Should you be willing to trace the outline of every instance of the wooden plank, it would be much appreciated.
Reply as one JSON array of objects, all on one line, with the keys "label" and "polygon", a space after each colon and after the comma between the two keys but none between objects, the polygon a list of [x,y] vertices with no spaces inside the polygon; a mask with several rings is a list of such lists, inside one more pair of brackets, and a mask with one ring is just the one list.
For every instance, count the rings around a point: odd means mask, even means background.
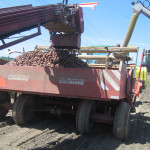
[{"label": "wooden plank", "polygon": [[108,47],[108,50],[114,52],[112,51],[117,51],[120,52],[118,51],[123,52],[137,52],[138,51],[138,47]]},{"label": "wooden plank", "polygon": [[[91,60],[102,59],[106,59],[107,57],[107,56],[93,55],[78,55],[77,57],[80,59],[86,59]],[[115,59],[115,57],[113,56],[109,56],[109,58]]]},{"label": "wooden plank", "polygon": [[50,50],[52,48],[49,46],[42,46],[36,45],[35,49],[40,50]]},{"label": "wooden plank", "polygon": [[[102,59],[106,59],[107,57],[107,56],[93,55],[78,55],[75,57],[78,57],[80,59],[93,60]],[[119,60],[119,59],[113,56],[109,56],[108,58],[111,58],[113,60]],[[132,60],[134,59],[130,57],[130,60]]]},{"label": "wooden plank", "polygon": [[107,53],[107,48],[108,50],[108,51],[113,52],[137,52],[138,51],[138,47],[106,47],[108,48],[102,47],[81,47],[81,49],[77,52],[82,53]]},{"label": "wooden plank", "polygon": [[[138,47],[81,47],[79,51],[78,49],[77,52],[82,53],[107,53],[107,48],[108,50],[108,51],[113,52],[136,52],[138,51]],[[35,49],[42,50],[49,50],[52,48],[49,46],[42,46],[36,45]]]},{"label": "wooden plank", "polygon": [[[104,64],[88,64],[90,68],[91,67],[96,67],[105,68],[107,66]],[[137,66],[135,65],[127,65],[126,67],[127,69],[131,69],[132,68],[133,69]],[[121,65],[111,65],[113,66],[108,66],[108,68],[118,68],[119,70],[120,66]]]}]

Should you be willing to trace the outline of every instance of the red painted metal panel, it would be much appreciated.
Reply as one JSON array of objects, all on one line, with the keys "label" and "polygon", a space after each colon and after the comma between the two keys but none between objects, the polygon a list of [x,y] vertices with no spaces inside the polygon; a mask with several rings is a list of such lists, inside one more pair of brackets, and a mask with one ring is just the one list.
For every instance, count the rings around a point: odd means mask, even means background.
[{"label": "red painted metal panel", "polygon": [[75,15],[78,19],[77,20],[78,29],[80,33],[83,33],[84,31],[84,24],[83,15],[83,11],[81,7],[77,8],[79,9],[76,9]]},{"label": "red painted metal panel", "polygon": [[51,39],[50,37],[51,42],[51,46],[57,48],[75,48],[79,49],[81,44],[81,34],[63,34],[65,35],[58,34],[54,34],[56,35],[51,35]]},{"label": "red painted metal panel", "polygon": [[29,67],[9,66],[0,66],[0,75],[1,81],[2,83],[2,79],[6,86],[4,86],[0,84],[0,89],[4,89],[12,91],[28,92],[32,92],[32,93],[36,92],[40,93],[44,93],[45,81],[45,75],[44,68],[33,67]]},{"label": "red painted metal panel", "polygon": [[120,70],[115,70],[89,69],[66,68],[33,67],[17,66],[0,66],[0,82],[3,84],[0,84],[0,89],[3,90],[16,91],[36,93],[39,94],[54,95],[66,97],[70,97],[88,99],[98,100],[102,99],[106,100],[115,99],[119,99],[124,98],[127,96],[125,94],[126,78],[124,73],[119,71]]}]

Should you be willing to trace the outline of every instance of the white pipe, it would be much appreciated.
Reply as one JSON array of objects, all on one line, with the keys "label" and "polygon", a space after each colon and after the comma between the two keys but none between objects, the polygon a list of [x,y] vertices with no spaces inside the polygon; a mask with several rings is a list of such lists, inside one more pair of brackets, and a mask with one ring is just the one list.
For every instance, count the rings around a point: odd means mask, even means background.
[{"label": "white pipe", "polygon": [[130,40],[135,27],[137,21],[140,14],[141,13],[148,17],[149,19],[150,17],[150,11],[146,8],[139,4],[135,3],[133,7],[133,13],[128,29],[126,35],[122,44],[122,47],[127,47]]},{"label": "white pipe", "polygon": [[135,4],[133,7],[134,13],[135,11],[139,13],[140,13],[140,12],[146,16],[150,19],[150,13],[149,9],[146,8],[139,4]]}]

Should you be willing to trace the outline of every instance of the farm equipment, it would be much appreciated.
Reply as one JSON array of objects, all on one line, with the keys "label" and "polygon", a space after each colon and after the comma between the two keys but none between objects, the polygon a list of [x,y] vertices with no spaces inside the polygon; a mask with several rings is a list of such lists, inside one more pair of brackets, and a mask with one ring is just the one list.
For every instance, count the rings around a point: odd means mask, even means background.
[{"label": "farm equipment", "polygon": [[[136,70],[135,75],[136,79],[140,81],[142,84],[142,88],[145,89],[146,89],[147,85],[147,71],[149,71],[149,58],[148,60],[149,56],[150,53],[147,53],[147,50],[143,49],[143,51],[141,63],[140,67],[136,67]],[[145,63],[144,61],[143,63],[144,57],[145,55],[146,57]]]},{"label": "farm equipment", "polygon": [[[59,4],[47,5],[44,6],[32,7],[32,5],[28,5],[13,7],[0,9],[0,19],[1,17],[0,26],[0,40],[2,41],[2,45],[0,46],[0,50],[29,39],[39,35],[41,34],[40,27],[40,26],[44,26],[45,28],[49,30],[51,37],[50,35],[51,44],[52,46],[58,49],[65,49],[63,48],[70,49],[78,49],[80,48],[81,38],[81,33],[83,33],[84,29],[83,15],[82,8],[77,5],[78,4],[72,5],[65,5],[62,3]],[[9,36],[36,28],[37,28],[38,31],[36,33],[29,35],[8,43],[5,42],[5,39],[11,37]],[[70,41],[68,44],[68,40]]]},{"label": "farm equipment", "polygon": [[135,73],[135,78],[136,76],[137,81],[141,82],[142,86],[140,91],[142,92],[142,89],[146,89],[147,85],[147,67],[143,67],[143,64],[144,56],[147,56],[148,54],[149,53],[145,53],[145,49],[143,49],[142,58],[141,63],[139,68],[137,65]]},{"label": "farm equipment", "polygon": [[145,61],[143,63],[143,67],[146,67],[148,72],[150,72],[150,50],[146,50],[145,53],[146,51],[145,55],[146,55]]},{"label": "farm equipment", "polygon": [[[21,66],[0,66],[0,82],[1,96],[1,106],[0,104],[1,112],[1,117],[5,116],[9,109],[13,109],[13,118],[15,122],[19,125],[21,125],[31,121],[36,111],[47,111],[53,114],[60,115],[63,113],[71,114],[72,115],[76,115],[76,127],[79,132],[83,134],[89,133],[91,131],[94,121],[103,123],[114,124],[114,135],[119,139],[123,140],[127,138],[130,108],[133,110],[136,96],[133,92],[134,83],[133,80],[133,66],[128,66],[129,70],[122,61],[119,66],[113,67],[108,67],[108,69],[98,66],[95,68],[92,67],[87,69],[73,68],[59,68],[43,67]],[[8,92],[22,93],[15,101],[14,105],[10,104],[10,98]],[[118,132],[118,128],[120,129]]]},{"label": "farm equipment", "polygon": [[[139,80],[142,84],[142,88],[145,89],[146,89],[147,85],[147,67],[143,67],[142,66]],[[140,71],[140,67],[137,66],[136,68],[135,75],[136,79],[138,80],[139,73]]]},{"label": "farm equipment", "polygon": [[[82,8],[77,5],[67,5],[61,4],[36,7],[30,6],[32,5],[1,9],[0,12],[0,19],[3,18],[2,22],[0,22],[0,34],[3,44],[0,49],[2,49],[38,35],[40,32],[40,25],[45,26],[50,32],[52,45],[57,51],[66,50],[76,50],[76,52],[82,52],[95,53],[100,52],[107,53],[105,64],[97,64],[88,68],[65,68],[27,66],[0,65],[0,117],[3,118],[7,113],[9,109],[11,109],[13,118],[18,125],[22,125],[31,121],[37,111],[46,111],[52,114],[59,115],[64,113],[74,115],[76,115],[76,128],[80,133],[85,134],[89,133],[92,129],[94,122],[99,122],[113,124],[113,133],[116,138],[123,140],[127,138],[129,130],[129,114],[135,110],[134,106],[138,92],[138,86],[135,92],[134,90],[136,81],[133,76],[135,67],[135,65],[127,65],[121,60],[120,64],[114,65],[109,63],[110,58],[108,54],[116,52],[137,52],[138,48],[118,47],[91,48],[84,47],[80,49],[80,35],[84,30]],[[6,44],[3,40],[7,37],[15,34],[24,31],[37,27],[38,25],[38,32],[34,34]],[[10,97],[9,92],[15,92],[16,97],[14,105],[10,103]],[[21,94],[17,97],[17,93]]]}]

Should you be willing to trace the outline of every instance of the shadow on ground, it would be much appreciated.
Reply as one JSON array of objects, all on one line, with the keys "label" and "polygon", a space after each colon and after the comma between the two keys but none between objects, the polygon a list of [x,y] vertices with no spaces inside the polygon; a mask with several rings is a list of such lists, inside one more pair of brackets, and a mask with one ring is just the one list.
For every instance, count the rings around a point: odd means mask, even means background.
[{"label": "shadow on ground", "polygon": [[[64,115],[62,118],[56,118],[56,116],[52,116],[46,115],[45,114],[36,116],[35,120],[33,121],[31,125],[22,126],[22,127],[38,129],[43,131],[47,129],[50,130],[54,130],[54,132],[56,132],[60,134],[64,134],[71,135],[63,139],[60,138],[60,139],[49,142],[50,141],[45,141],[45,145],[41,147],[38,147],[31,150],[50,150],[48,149],[55,150],[96,150],[100,149],[109,150],[114,150],[120,146],[122,144],[127,146],[131,144],[143,144],[150,143],[150,117],[145,116],[146,112],[142,113],[140,112],[135,114],[131,114],[131,126],[130,135],[128,139],[124,142],[121,141],[114,138],[112,133],[113,129],[113,125],[101,124],[96,124],[94,128],[93,132],[87,135],[81,135],[76,132],[75,127],[75,116]],[[0,123],[0,128],[2,122],[2,126],[10,125],[14,125],[14,123],[12,117],[8,116],[6,118],[2,120],[1,118]],[[142,103],[137,101],[136,106],[138,107]],[[142,102],[146,103],[150,102],[144,101]]]},{"label": "shadow on ground", "polygon": [[[45,147],[41,147],[33,149],[31,150],[46,150],[50,149],[55,150],[71,150],[69,149],[78,150],[90,150],[105,149],[114,150],[120,146],[122,144],[126,145],[135,144],[143,144],[150,143],[150,121],[150,117],[146,117],[145,118],[144,113],[136,113],[138,114],[131,115],[131,126],[130,135],[128,139],[124,142],[121,141],[114,138],[113,135],[112,131],[113,129],[112,125],[100,124],[96,124],[96,125],[92,133],[87,135],[79,135],[76,132],[72,123],[72,122],[65,124],[71,127],[69,132],[70,134],[74,132],[77,136],[77,138],[73,139],[69,138],[59,142],[60,141],[56,142],[58,143],[52,142],[49,143],[47,140],[47,143]],[[68,130],[60,131],[62,130],[58,131],[61,133],[63,132],[64,133],[68,132]],[[62,124],[58,122],[58,124],[60,124],[61,125]]]}]

